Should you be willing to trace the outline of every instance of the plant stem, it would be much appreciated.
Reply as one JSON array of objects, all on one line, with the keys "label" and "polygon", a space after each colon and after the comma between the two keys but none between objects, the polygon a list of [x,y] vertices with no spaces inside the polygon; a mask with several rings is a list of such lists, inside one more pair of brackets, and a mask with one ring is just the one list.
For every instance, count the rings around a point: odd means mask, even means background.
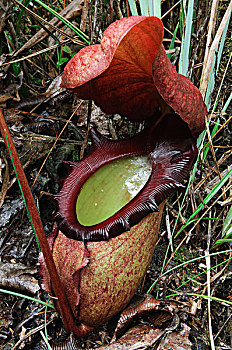
[{"label": "plant stem", "polygon": [[81,336],[81,330],[76,326],[72,312],[67,298],[62,286],[48,243],[39,214],[37,209],[28,183],[12,139],[4,117],[0,108],[0,130],[6,146],[11,158],[12,162],[15,166],[15,169],[26,201],[39,242],[44,258],[52,283],[52,287],[56,296],[58,300],[59,305],[59,309],[62,317],[65,328],[68,333],[72,332],[77,336]]}]

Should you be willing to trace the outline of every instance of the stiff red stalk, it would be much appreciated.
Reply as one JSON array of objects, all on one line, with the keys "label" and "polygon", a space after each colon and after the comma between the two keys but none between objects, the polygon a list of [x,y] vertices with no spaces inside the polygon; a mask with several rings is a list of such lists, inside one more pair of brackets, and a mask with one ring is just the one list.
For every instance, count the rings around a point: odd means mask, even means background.
[{"label": "stiff red stalk", "polygon": [[53,259],[43,227],[41,220],[32,195],[31,191],[22,166],[21,164],[11,136],[1,109],[0,110],[0,130],[5,143],[7,149],[13,163],[14,163],[17,174],[25,199],[38,239],[44,258],[52,282],[52,286],[56,297],[57,297],[59,305],[59,309],[62,317],[65,328],[68,333],[72,332],[77,336],[81,336],[82,330],[75,325],[74,317],[69,304],[68,300],[64,291]]}]

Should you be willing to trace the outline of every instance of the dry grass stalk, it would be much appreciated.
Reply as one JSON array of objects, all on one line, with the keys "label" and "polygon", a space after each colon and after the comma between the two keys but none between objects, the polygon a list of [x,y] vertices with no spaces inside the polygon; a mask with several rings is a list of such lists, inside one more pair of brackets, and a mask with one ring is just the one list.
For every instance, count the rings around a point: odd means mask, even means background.
[{"label": "dry grass stalk", "polygon": [[206,46],[205,51],[204,61],[203,66],[203,71],[205,70],[208,58],[210,47],[212,41],[213,31],[215,30],[215,26],[217,17],[217,11],[219,0],[213,0],[212,6],[211,9],[211,13],[209,23],[207,38]]},{"label": "dry grass stalk", "polygon": [[203,97],[204,98],[205,96],[209,80],[211,70],[213,63],[214,57],[219,43],[224,29],[232,9],[232,0],[231,0],[229,5],[224,15],[216,34],[213,41],[207,58],[207,62],[205,66],[205,69],[203,69],[201,79],[200,90]]}]

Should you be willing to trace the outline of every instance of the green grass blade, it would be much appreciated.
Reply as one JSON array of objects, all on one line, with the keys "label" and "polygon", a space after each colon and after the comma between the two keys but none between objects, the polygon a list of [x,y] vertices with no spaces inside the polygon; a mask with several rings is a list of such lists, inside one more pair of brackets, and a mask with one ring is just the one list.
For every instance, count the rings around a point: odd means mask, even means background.
[{"label": "green grass blade", "polygon": [[51,307],[49,308],[55,309],[53,305],[35,298],[19,293],[3,289],[0,289],[0,293],[3,293],[16,296],[17,297],[24,298],[28,300],[33,301],[46,306],[47,307]]},{"label": "green grass blade", "polygon": [[204,207],[217,193],[229,178],[232,173],[232,168],[218,183],[212,190],[205,198],[202,203],[198,206],[194,212],[188,219],[186,223],[181,228],[177,233],[175,237],[177,237],[191,222],[195,215],[199,213]]},{"label": "green grass blade", "polygon": [[222,237],[225,237],[216,241],[215,246],[218,246],[219,244],[228,243],[232,243],[232,238],[230,238],[232,235],[232,205],[229,210],[225,219],[224,224],[222,230]]},{"label": "green grass blade", "polygon": [[179,73],[186,76],[188,71],[189,60],[190,46],[191,35],[192,29],[193,9],[194,4],[194,0],[189,0],[188,3],[188,7],[186,19],[186,24],[185,29],[184,38],[182,38],[182,42],[180,55],[179,68]]},{"label": "green grass blade", "polygon": [[232,98],[232,92],[231,92],[229,97],[224,106],[222,110],[223,112],[227,112],[226,111],[231,102]]},{"label": "green grass blade", "polygon": [[[161,0],[139,0],[141,12],[142,17],[143,16],[155,16],[159,18],[161,18]],[[128,1],[132,16],[134,16],[138,15],[137,9],[136,2],[135,0],[128,0]]]},{"label": "green grass blade", "polygon": [[141,14],[143,16],[149,16],[148,1],[149,0],[140,0],[140,4]]},{"label": "green grass blade", "polygon": [[[205,295],[198,294],[194,293],[184,293],[184,295],[190,296],[194,296],[207,299],[213,300],[219,302],[225,303],[231,305],[232,305],[232,301],[226,300],[221,299],[216,297]],[[171,297],[179,295],[177,294],[172,294],[168,296],[165,298],[169,298]]]},{"label": "green grass blade", "polygon": [[211,68],[209,80],[207,88],[204,103],[205,101],[206,107],[207,105],[209,110],[210,104],[211,96],[214,89],[215,83],[215,69],[216,57],[214,57],[213,63]]},{"label": "green grass blade", "polygon": [[131,12],[132,16],[137,16],[138,14],[135,0],[128,0],[129,5]]},{"label": "green grass blade", "polygon": [[191,278],[190,278],[186,281],[180,285],[176,288],[176,292],[178,290],[185,285],[198,277],[207,273],[207,271],[210,271],[226,263],[231,260],[232,260],[232,257],[229,258],[216,265],[211,267],[210,269],[204,270],[201,272],[195,275]]},{"label": "green grass blade", "polygon": [[225,40],[228,29],[229,24],[231,15],[231,12],[230,14],[225,27],[223,31],[223,32],[220,43],[217,57],[217,61],[216,74],[217,74],[219,67],[222,55],[222,53],[224,48]]},{"label": "green grass blade", "polygon": [[231,205],[229,212],[228,212],[226,217],[224,223],[222,230],[222,237],[228,234],[229,229],[230,230],[232,231],[232,207]]},{"label": "green grass blade", "polygon": [[226,253],[232,253],[232,250],[224,250],[226,251],[222,251],[211,253],[210,254],[197,257],[184,262],[168,270],[159,276],[153,283],[149,288],[147,292],[148,293],[152,292],[151,291],[159,280],[162,277],[168,274],[173,271],[183,267],[184,265],[189,264],[196,261],[203,259],[204,259],[209,256],[209,257],[216,256],[222,254],[222,255]]},{"label": "green grass blade", "polygon": [[[148,4],[148,10],[149,16],[154,16],[153,0],[147,0]],[[159,0],[158,1],[159,3]]]},{"label": "green grass blade", "polygon": [[[220,239],[216,241],[216,243],[217,245],[225,243],[230,243],[231,244],[232,243],[232,239],[230,238],[222,238],[224,239]],[[228,233],[228,237],[232,235],[232,230],[231,228],[229,235]]]},{"label": "green grass blade", "polygon": [[[174,45],[176,37],[177,31],[179,27],[179,21],[174,31],[172,39],[170,44],[169,49],[170,50],[174,48]],[[171,53],[167,54],[168,58],[170,59],[171,57]]]},{"label": "green grass blade", "polygon": [[[180,30],[180,36],[182,40],[184,35],[184,30],[185,16],[184,12],[183,1],[180,4],[180,12],[179,16]],[[182,42],[183,44],[183,39]]]},{"label": "green grass blade", "polygon": [[[152,13],[150,13],[150,16],[154,15],[155,16],[159,18],[161,18],[161,0],[150,0],[152,5]],[[150,11],[150,6],[149,9]]]}]

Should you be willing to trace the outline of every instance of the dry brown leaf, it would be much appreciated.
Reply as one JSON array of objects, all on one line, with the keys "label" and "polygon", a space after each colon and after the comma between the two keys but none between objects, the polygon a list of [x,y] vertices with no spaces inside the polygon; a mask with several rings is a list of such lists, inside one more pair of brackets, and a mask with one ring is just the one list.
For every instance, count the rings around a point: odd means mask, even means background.
[{"label": "dry brown leaf", "polygon": [[172,301],[166,302],[162,300],[155,299],[152,295],[147,294],[141,297],[135,296],[130,304],[121,314],[113,336],[112,341],[114,341],[122,331],[130,325],[132,321],[136,320],[137,318],[145,315],[149,313],[153,315],[152,320],[153,328],[158,327],[164,326],[167,322],[171,320],[178,310],[177,303]]},{"label": "dry brown leaf", "polygon": [[12,96],[7,94],[2,94],[4,95],[0,95],[0,104],[5,103],[7,100],[12,99]]},{"label": "dry brown leaf", "polygon": [[183,324],[181,330],[177,332],[177,331],[170,333],[167,334],[161,341],[157,349],[158,350],[169,350],[173,349],[178,350],[187,350],[191,349],[193,344],[192,343],[188,338],[189,337],[190,329],[186,324]]},{"label": "dry brown leaf", "polygon": [[21,71],[18,76],[19,82],[17,83],[9,84],[5,89],[0,91],[0,104],[3,108],[5,106],[5,102],[11,99],[14,101],[20,101],[19,90],[21,88],[23,79],[23,72]]},{"label": "dry brown leaf", "polygon": [[37,269],[36,268],[28,267],[20,263],[0,263],[0,284],[1,288],[14,289],[31,293],[34,295],[40,288],[38,282],[32,275],[36,273]]},{"label": "dry brown leaf", "polygon": [[150,348],[156,344],[163,335],[165,332],[165,330],[155,329],[152,326],[148,325],[138,325],[129,330],[128,332],[119,339],[113,343],[109,345],[98,348],[100,350],[129,350],[146,349]]}]

